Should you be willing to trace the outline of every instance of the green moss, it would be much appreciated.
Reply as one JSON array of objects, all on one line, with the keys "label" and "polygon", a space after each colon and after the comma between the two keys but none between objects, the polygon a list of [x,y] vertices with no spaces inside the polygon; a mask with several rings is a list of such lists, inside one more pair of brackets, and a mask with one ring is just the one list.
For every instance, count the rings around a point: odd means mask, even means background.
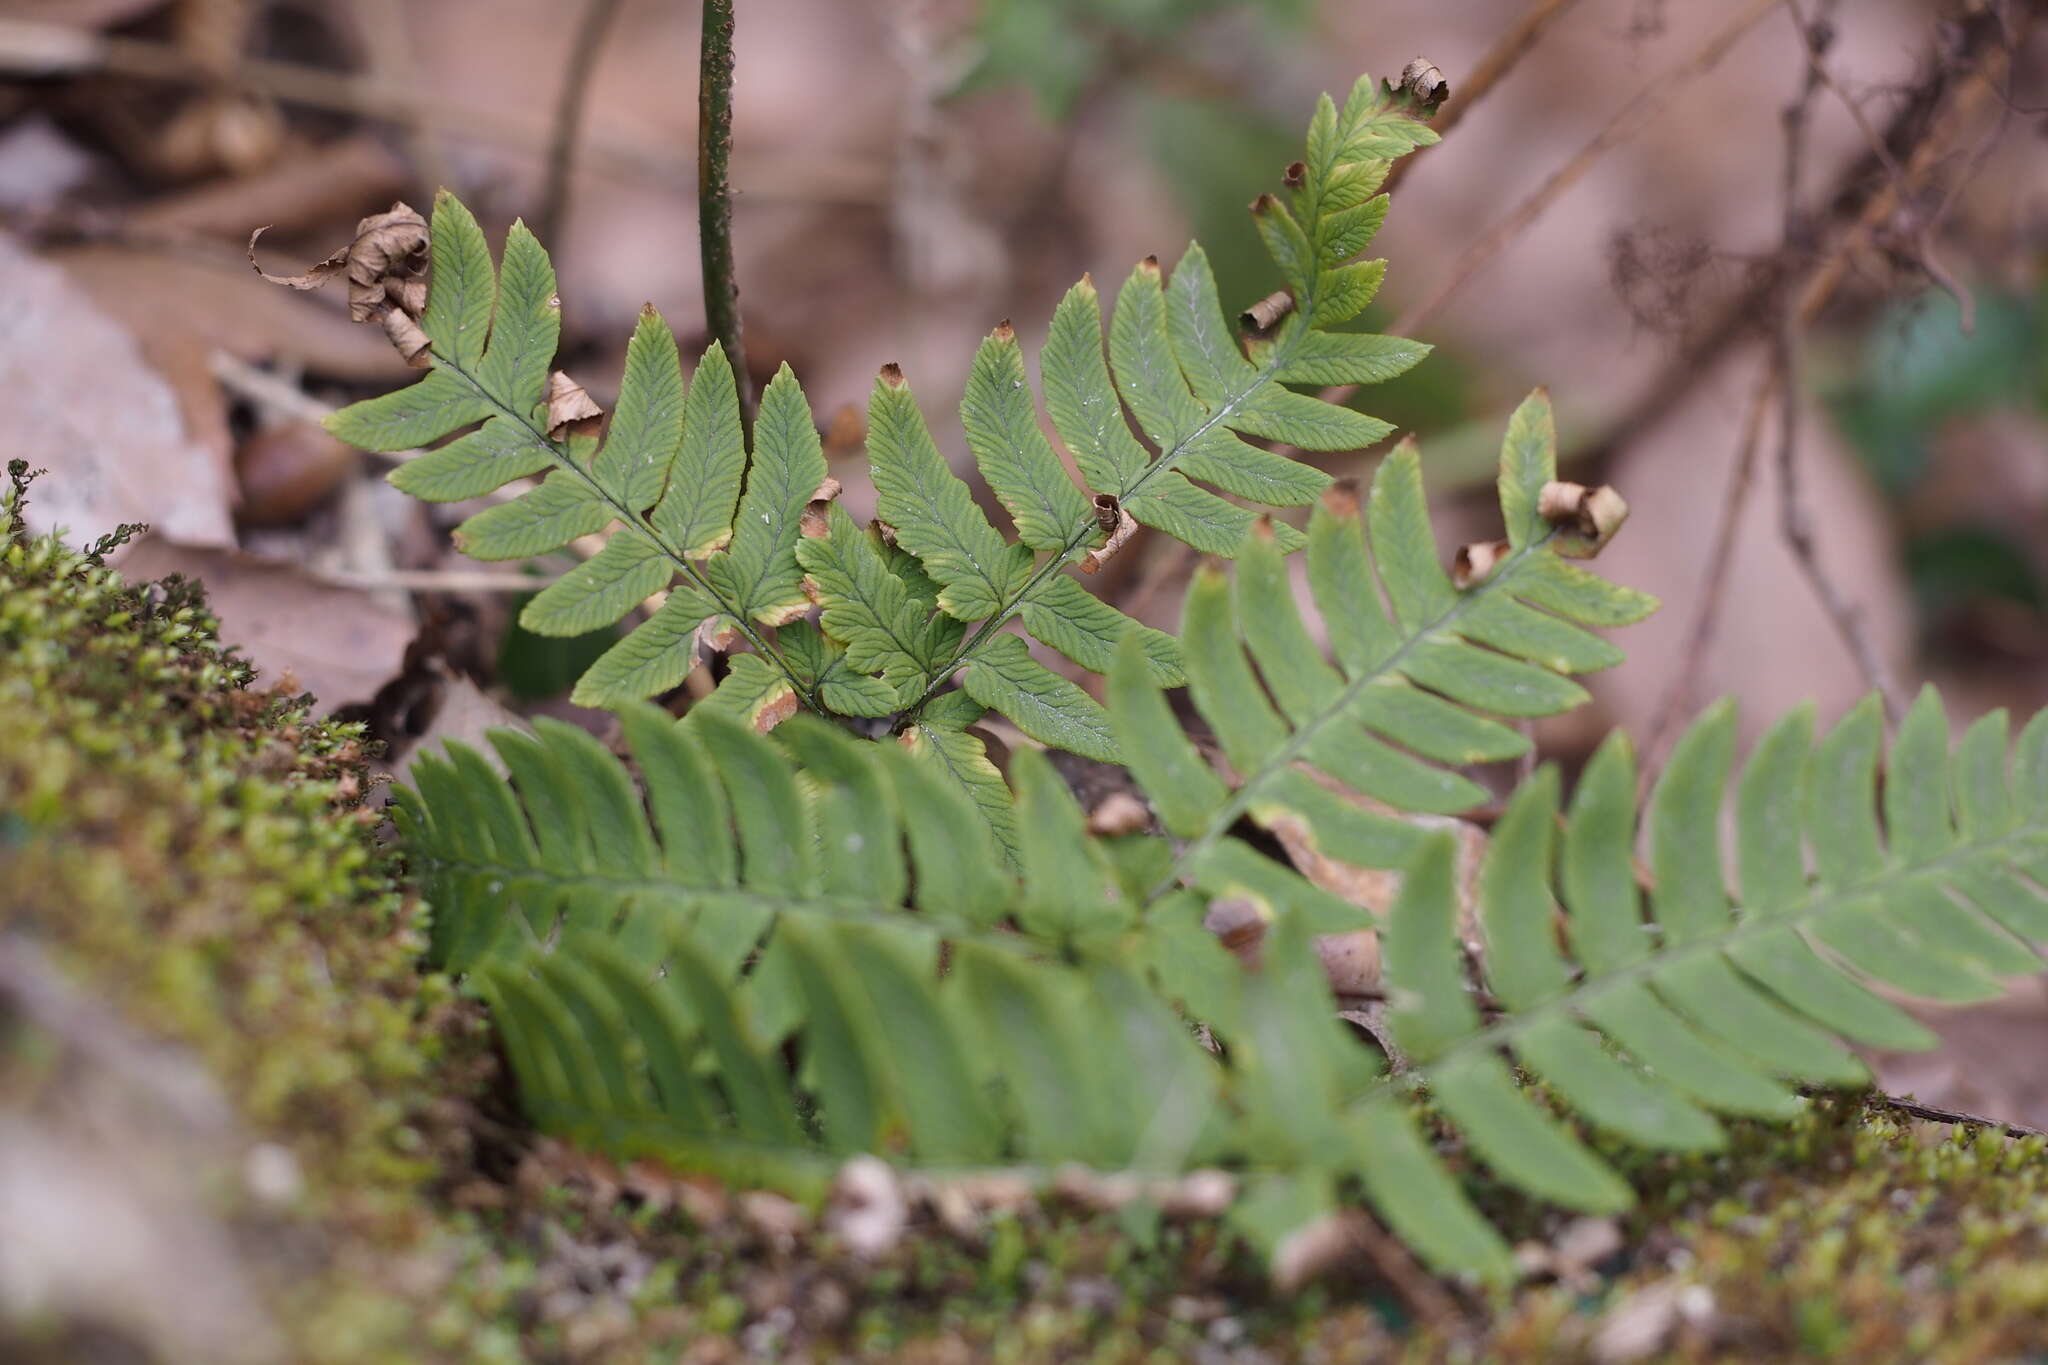
[{"label": "green moss", "polygon": [[[254,688],[251,666],[223,646],[196,584],[129,585],[92,554],[26,535],[18,514],[26,478],[18,467],[0,510],[0,932],[32,942],[91,997],[115,1003],[127,1024],[190,1050],[223,1085],[242,1131],[286,1145],[303,1186],[288,1213],[313,1250],[266,1284],[275,1316],[293,1327],[295,1359],[366,1359],[410,1338],[411,1291],[373,1268],[382,1256],[421,1247],[438,1235],[426,1190],[462,1133],[438,1114],[461,1093],[450,1084],[478,1049],[479,1021],[457,1009],[445,981],[417,974],[420,906],[401,895],[369,831],[378,816],[360,804],[368,779],[361,729],[311,717],[307,699]],[[35,1114],[62,1105],[69,1076],[58,1041],[36,1037],[35,1021],[0,1019],[0,1112]],[[214,1201],[239,1230],[261,1221],[231,1189]]]},{"label": "green moss", "polygon": [[[305,1184],[282,1219],[233,1188],[210,1190],[300,1361],[721,1361],[756,1355],[915,1361],[1271,1359],[1586,1360],[1615,1315],[1681,1286],[1692,1294],[1656,1345],[1657,1359],[2021,1360],[2048,1338],[2048,1169],[2041,1142],[1904,1125],[1856,1099],[1817,1099],[1794,1125],[1731,1124],[1725,1152],[1676,1158],[1596,1142],[1643,1196],[1622,1226],[1624,1250],[1570,1279],[1484,1300],[1448,1286],[1453,1316],[1427,1318],[1358,1253],[1301,1294],[1276,1295],[1253,1258],[1212,1223],[1171,1224],[1037,1205],[990,1215],[965,1234],[922,1221],[877,1263],[858,1260],[825,1233],[765,1227],[716,1190],[587,1158],[502,1127],[482,1019],[440,978],[417,972],[423,909],[399,889],[360,803],[368,780],[358,731],[312,717],[304,699],[259,690],[190,585],[127,585],[92,556],[24,535],[10,501],[0,507],[0,935],[25,935],[137,1029],[181,1044],[221,1082],[246,1133],[290,1148]],[[70,1079],[63,1042],[0,1012],[0,1117],[61,1107]],[[1568,1219],[1468,1173],[1490,1217],[1517,1238],[1553,1243]],[[0,1322],[0,1358],[88,1359],[74,1324]]]}]

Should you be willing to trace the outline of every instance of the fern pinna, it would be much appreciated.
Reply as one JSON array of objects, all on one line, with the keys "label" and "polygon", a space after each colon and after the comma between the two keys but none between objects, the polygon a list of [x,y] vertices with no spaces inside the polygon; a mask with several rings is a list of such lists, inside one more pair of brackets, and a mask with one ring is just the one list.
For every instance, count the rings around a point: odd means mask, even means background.
[{"label": "fern pinna", "polygon": [[[1040,361],[1047,412],[1093,494],[1076,485],[1040,428],[1019,343],[1006,323],[977,352],[960,413],[980,473],[1011,514],[1017,542],[999,535],[938,451],[901,373],[886,366],[870,400],[868,452],[883,526],[863,531],[835,508],[803,518],[826,479],[819,439],[801,389],[786,369],[766,387],[748,450],[729,364],[713,345],[685,386],[672,333],[650,309],[639,320],[606,440],[550,428],[545,406],[560,320],[552,266],[538,241],[515,223],[496,274],[475,219],[449,194],[437,198],[431,229],[431,288],[420,320],[430,372],[414,386],[337,412],[330,429],[364,448],[402,452],[479,423],[477,430],[403,463],[391,481],[422,499],[463,501],[544,472],[541,484],[462,523],[457,544],[478,559],[531,559],[617,524],[603,550],[535,597],[521,623],[539,634],[577,634],[614,623],[658,593],[660,607],[586,672],[573,699],[595,707],[655,696],[681,682],[706,639],[745,637],[711,704],[754,719],[799,706],[829,716],[888,717],[1009,831],[992,768],[966,726],[992,707],[1037,741],[1108,761],[1120,754],[1104,710],[1082,689],[1035,659],[1011,622],[1082,667],[1104,672],[1133,623],[1067,572],[1130,517],[1212,555],[1233,556],[1256,514],[1191,480],[1276,508],[1310,505],[1331,481],[1320,469],[1239,439],[1255,435],[1318,451],[1360,449],[1386,436],[1388,424],[1287,387],[1378,382],[1412,367],[1429,348],[1399,338],[1328,330],[1356,317],[1377,291],[1385,263],[1353,260],[1373,239],[1387,208],[1378,188],[1395,156],[1435,139],[1400,96],[1362,79],[1341,108],[1325,96],[1310,126],[1306,158],[1290,170],[1292,208],[1267,195],[1253,209],[1289,291],[1290,310],[1246,357],[1225,318],[1205,255],[1192,245],[1169,278],[1149,259],[1119,289],[1106,339],[1095,286],[1084,279],[1059,304]],[[1179,650],[1170,635],[1138,628],[1149,676],[1166,685],[1181,681]]]}]

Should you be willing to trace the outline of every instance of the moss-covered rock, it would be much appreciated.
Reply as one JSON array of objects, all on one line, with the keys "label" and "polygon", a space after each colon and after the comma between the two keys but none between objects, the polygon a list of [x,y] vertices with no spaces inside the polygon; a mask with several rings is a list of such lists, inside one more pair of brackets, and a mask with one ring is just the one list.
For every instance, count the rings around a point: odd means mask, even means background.
[{"label": "moss-covered rock", "polygon": [[1286,1296],[1217,1228],[1031,1204],[952,1228],[927,1215],[878,1260],[862,1260],[787,1204],[581,1156],[506,1126],[482,1019],[442,979],[417,971],[424,909],[399,888],[362,802],[370,779],[358,730],[313,717],[306,699],[260,690],[189,584],[127,585],[94,554],[27,537],[15,514],[21,474],[0,513],[0,1359],[619,1361],[769,1357],[917,1360],[2018,1360],[2048,1340],[2048,1184],[2041,1140],[1936,1129],[1856,1099],[1817,1099],[1793,1126],[1734,1125],[1728,1152],[1680,1158],[1609,1149],[1644,1197],[1610,1243],[1512,1194],[1482,1188],[1488,1211],[1554,1273],[1490,1302],[1427,1279],[1361,1222],[1320,1281]]}]

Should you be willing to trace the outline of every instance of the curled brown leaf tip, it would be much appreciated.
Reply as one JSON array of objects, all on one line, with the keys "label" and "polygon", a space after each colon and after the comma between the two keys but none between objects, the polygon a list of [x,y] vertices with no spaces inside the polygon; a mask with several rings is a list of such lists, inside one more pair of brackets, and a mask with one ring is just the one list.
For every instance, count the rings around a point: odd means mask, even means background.
[{"label": "curled brown leaf tip", "polygon": [[1361,507],[1360,486],[1358,478],[1348,476],[1335,479],[1323,492],[1321,500],[1324,507],[1335,516],[1354,519],[1360,515]]},{"label": "curled brown leaf tip", "polygon": [[1010,343],[1015,341],[1015,332],[1011,320],[1006,318],[998,323],[991,333],[992,338],[999,343]]},{"label": "curled brown leaf tip", "polygon": [[826,476],[807,504],[800,518],[800,532],[805,538],[820,539],[829,535],[829,508],[842,492],[842,483],[834,477]]},{"label": "curled brown leaf tip", "polygon": [[1249,204],[1249,211],[1257,216],[1263,216],[1273,211],[1278,205],[1277,199],[1270,192],[1262,192]]},{"label": "curled brown leaf tip", "polygon": [[365,323],[395,304],[387,289],[387,281],[405,282],[425,267],[430,236],[427,222],[419,213],[400,201],[387,212],[360,219],[352,241],[300,275],[276,276],[262,270],[253,257],[256,243],[265,229],[259,228],[249,238],[248,253],[252,267],[264,280],[298,290],[318,289],[338,275],[346,275],[352,320]]},{"label": "curled brown leaf tip", "polygon": [[1155,275],[1161,274],[1161,268],[1159,260],[1156,254],[1149,254],[1139,263],[1138,270]]},{"label": "curled brown leaf tip", "polygon": [[570,433],[594,435],[597,424],[604,411],[579,384],[562,371],[556,370],[549,375],[547,394],[547,434],[550,440],[560,440]]},{"label": "curled brown leaf tip", "polygon": [[906,382],[901,366],[894,362],[885,363],[879,370],[879,381],[893,389],[899,389],[905,386]]},{"label": "curled brown leaf tip", "polygon": [[729,649],[739,638],[739,629],[731,617],[715,616],[701,622],[694,633],[693,647],[712,652],[722,652]]},{"label": "curled brown leaf tip", "polygon": [[1282,288],[1257,301],[1240,314],[1240,322],[1251,340],[1265,340],[1283,319],[1293,311],[1296,302],[1290,290]]},{"label": "curled brown leaf tip", "polygon": [[1460,589],[1470,588],[1488,580],[1510,549],[1509,543],[1504,540],[1486,542],[1477,542],[1463,546],[1457,551],[1452,572],[1453,584]]},{"label": "curled brown leaf tip", "polygon": [[1106,538],[1102,544],[1089,552],[1080,565],[1081,573],[1092,574],[1096,572],[1125,546],[1136,533],[1138,523],[1113,495],[1099,494],[1093,499],[1098,527],[1104,532]]},{"label": "curled brown leaf tip", "polygon": [[1419,56],[1410,61],[1403,69],[1398,87],[1401,92],[1410,96],[1425,113],[1432,112],[1449,97],[1450,89],[1441,69],[1427,59]]},{"label": "curled brown leaf tip", "polygon": [[879,519],[871,521],[870,526],[885,545],[892,547],[897,546],[897,532],[895,527]]},{"label": "curled brown leaf tip", "polygon": [[1544,485],[1538,497],[1538,513],[1559,532],[1552,543],[1558,554],[1570,558],[1592,558],[1611,540],[1628,516],[1628,506],[1619,493],[1610,486],[1604,485],[1591,489],[1579,484],[1563,481],[1554,481]]},{"label": "curled brown leaf tip", "polygon": [[386,308],[378,316],[388,339],[408,365],[422,369],[431,368],[430,340],[413,315],[395,308]]},{"label": "curled brown leaf tip", "polygon": [[1306,167],[1303,161],[1297,160],[1288,164],[1283,173],[1283,184],[1289,189],[1298,189],[1305,183]]}]

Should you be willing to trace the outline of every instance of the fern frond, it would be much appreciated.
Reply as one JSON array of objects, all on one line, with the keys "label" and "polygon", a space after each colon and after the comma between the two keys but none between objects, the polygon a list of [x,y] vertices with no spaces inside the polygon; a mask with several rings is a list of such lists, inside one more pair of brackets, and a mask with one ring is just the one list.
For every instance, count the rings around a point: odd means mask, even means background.
[{"label": "fern frond", "polygon": [[411,387],[340,410],[327,421],[335,435],[371,450],[404,451],[477,427],[393,470],[392,483],[423,500],[460,502],[544,472],[540,485],[469,518],[455,532],[458,546],[479,559],[533,558],[617,525],[605,548],[538,594],[522,612],[522,625],[540,634],[574,635],[612,624],[674,584],[652,618],[599,659],[577,684],[574,700],[588,706],[638,700],[675,686],[694,664],[700,637],[728,627],[746,637],[759,657],[745,672],[757,685],[761,669],[778,678],[781,693],[821,707],[823,680],[794,668],[765,633],[809,610],[794,552],[802,513],[824,480],[824,462],[808,406],[786,366],[765,391],[751,460],[745,447],[734,380],[721,349],[711,346],[686,387],[674,337],[651,307],[643,311],[628,348],[620,399],[603,442],[571,432],[551,437],[544,395],[561,328],[554,273],[546,252],[523,224],[514,224],[497,271],[475,219],[445,192],[437,197],[431,235],[433,278],[421,319],[432,369]]},{"label": "fern frond", "polygon": [[[1221,1077],[1168,1006],[1107,951],[1068,967],[1038,954],[1118,937],[1132,914],[1106,864],[1083,835],[1081,811],[1049,766],[1023,766],[1024,881],[1011,879],[967,797],[900,746],[863,743],[816,719],[796,716],[768,738],[706,707],[679,723],[648,707],[623,712],[648,795],[643,814],[626,770],[583,730],[543,720],[532,735],[497,730],[490,736],[516,787],[496,778],[480,755],[458,744],[415,767],[420,792],[400,795],[398,813],[436,911],[432,952],[448,969],[466,973],[495,1008],[528,1108],[544,1127],[618,1150],[652,1151],[734,1175],[799,1177],[822,1156],[891,1149],[938,1167],[1080,1160],[1111,1170],[1156,1163],[1167,1172],[1215,1145],[1156,1150],[1161,1119],[1220,1114]],[[804,1062],[792,1077],[778,1051],[792,1039]],[[1013,916],[1027,935],[990,931]]]},{"label": "fern frond", "polygon": [[[1369,243],[1386,209],[1377,188],[1393,158],[1435,137],[1370,80],[1362,78],[1341,110],[1326,95],[1319,104],[1290,210],[1268,195],[1255,208],[1291,301],[1289,316],[1247,350],[1226,318],[1206,255],[1191,245],[1168,278],[1151,258],[1137,266],[1119,291],[1105,340],[1096,286],[1086,278],[1057,307],[1040,361],[1048,415],[1095,498],[1076,487],[1039,428],[1015,334],[1004,322],[978,351],[960,412],[971,453],[1016,526],[1022,544],[1006,544],[941,457],[899,371],[887,366],[871,398],[869,451],[882,517],[940,585],[939,608],[975,629],[906,702],[914,716],[957,671],[969,693],[1041,742],[1105,760],[1119,756],[1112,729],[1094,702],[1035,661],[1002,629],[1011,622],[1083,667],[1105,671],[1132,622],[1081,588],[1064,570],[1103,540],[1105,507],[1218,556],[1235,556],[1258,514],[1196,484],[1274,507],[1309,506],[1331,481],[1322,470],[1242,440],[1260,436],[1314,451],[1362,449],[1389,434],[1387,423],[1288,389],[1288,383],[1373,382],[1398,374],[1427,354],[1428,347],[1383,336],[1329,333],[1368,304],[1384,264],[1350,262]],[[1182,681],[1180,657],[1171,638],[1138,629],[1146,670],[1162,686]],[[1284,550],[1303,543],[1295,529],[1280,524],[1271,531]]]},{"label": "fern frond", "polygon": [[[1016,333],[1003,323],[976,352],[961,410],[969,450],[1016,527],[1014,544],[990,524],[939,452],[899,371],[886,366],[869,405],[869,453],[887,545],[831,520],[803,541],[803,514],[825,473],[807,403],[786,369],[767,387],[749,453],[725,355],[713,346],[685,385],[673,336],[650,308],[636,326],[607,439],[552,433],[543,398],[560,330],[553,269],[538,241],[515,224],[497,273],[473,217],[449,195],[437,197],[431,235],[433,277],[422,319],[432,371],[414,387],[343,410],[329,424],[339,436],[372,449],[404,450],[477,428],[402,465],[392,481],[422,499],[467,500],[544,472],[543,483],[462,523],[456,543],[479,559],[535,558],[616,525],[608,546],[532,600],[521,621],[539,634],[579,634],[611,624],[666,590],[661,606],[584,675],[573,699],[608,706],[673,688],[694,665],[700,640],[737,630],[757,661],[735,665],[723,707],[773,721],[791,702],[829,714],[896,718],[899,734],[945,728],[962,703],[944,701],[957,676],[972,703],[1000,711],[1035,740],[1107,761],[1119,757],[1113,726],[1090,695],[1033,656],[1010,624],[1086,669],[1105,671],[1128,634],[1160,686],[1182,682],[1180,651],[1172,637],[1138,626],[1067,573],[1126,516],[1220,556],[1234,556],[1257,515],[1221,493],[1276,507],[1309,506],[1331,481],[1319,469],[1245,440],[1260,437],[1318,451],[1361,449],[1388,434],[1386,423],[1290,390],[1289,384],[1377,382],[1421,360],[1428,347],[1389,337],[1331,332],[1370,302],[1384,263],[1355,261],[1385,217],[1379,186],[1392,159],[1435,138],[1400,97],[1362,78],[1341,109],[1325,95],[1310,129],[1307,158],[1290,173],[1292,209],[1268,195],[1254,209],[1286,287],[1287,315],[1247,347],[1227,319],[1204,253],[1192,245],[1168,277],[1149,259],[1120,288],[1106,334],[1094,284],[1084,278],[1058,306],[1040,363],[1048,415],[1088,485],[1076,484],[1042,429]],[[1284,548],[1302,540],[1284,524],[1270,532]],[[820,626],[794,625],[816,603]]]},{"label": "fern frond", "polygon": [[1323,908],[1328,919],[1356,918],[1230,834],[1240,819],[1297,831],[1333,860],[1364,867],[1404,867],[1426,836],[1414,822],[1368,812],[1331,789],[1344,786],[1395,812],[1455,814],[1487,799],[1458,766],[1517,757],[1530,741],[1500,719],[1554,715],[1585,699],[1571,675],[1619,662],[1620,651],[1583,628],[1637,620],[1655,606],[1650,598],[1606,582],[1560,559],[1538,507],[1542,489],[1555,478],[1555,436],[1548,400],[1539,391],[1511,419],[1502,458],[1501,503],[1509,540],[1486,577],[1460,589],[1445,571],[1429,525],[1416,451],[1406,444],[1383,461],[1363,506],[1348,484],[1329,489],[1310,521],[1305,575],[1330,637],[1334,664],[1313,641],[1294,601],[1280,539],[1262,522],[1247,539],[1233,582],[1215,567],[1198,571],[1184,608],[1183,643],[1190,696],[1217,739],[1235,777],[1227,782],[1196,754],[1129,645],[1112,670],[1110,711],[1126,761],[1171,833],[1185,841],[1174,861],[1174,878],[1214,895]]},{"label": "fern frond", "polygon": [[[1718,1115],[1789,1116],[1801,1085],[1856,1085],[1865,1075],[1842,1041],[1910,1049],[1932,1039],[1885,995],[1987,999],[2003,976],[2040,968],[2030,944],[2048,937],[2048,713],[2029,724],[2008,764],[2004,715],[1978,721],[1949,753],[1946,721],[1931,689],[1911,710],[1885,763],[1875,698],[1815,744],[1807,709],[1780,720],[1753,749],[1735,792],[1735,887],[1723,873],[1720,819],[1735,761],[1733,708],[1719,705],[1683,736],[1640,817],[1628,741],[1604,744],[1562,810],[1559,774],[1546,765],[1513,794],[1496,825],[1477,877],[1478,968],[1469,967],[1453,841],[1440,833],[1398,839],[1345,803],[1323,808],[1275,775],[1268,795],[1246,797],[1182,739],[1134,641],[1124,644],[1111,704],[1164,824],[1186,840],[1090,840],[1079,807],[1042,755],[1018,755],[1010,874],[951,762],[958,729],[913,730],[910,745],[869,744],[812,717],[795,717],[769,737],[707,705],[679,722],[648,706],[621,717],[646,790],[586,731],[550,721],[490,736],[510,781],[461,744],[419,762],[397,814],[434,913],[433,955],[490,1000],[529,1111],[548,1130],[603,1147],[817,1194],[839,1157],[878,1150],[930,1170],[1082,1165],[1164,1179],[1195,1165],[1227,1164],[1245,1185],[1233,1224],[1271,1250],[1356,1191],[1442,1270],[1506,1279],[1514,1262],[1422,1126],[1422,1102],[1504,1183],[1571,1208],[1610,1212],[1630,1202],[1629,1188],[1516,1074],[1612,1137],[1649,1149],[1712,1149],[1724,1140]],[[1378,923],[1232,837],[1203,838],[1232,800],[1259,817],[1270,799],[1340,847],[1406,855],[1399,898]],[[1220,629],[1191,637],[1190,674],[1198,693],[1235,669],[1218,737],[1272,771],[1307,714],[1267,672],[1268,706],[1239,640]],[[1489,579],[1517,593],[1560,582],[1613,617],[1640,605],[1586,575],[1552,577],[1547,531],[1517,512],[1548,468],[1535,409],[1524,409],[1509,443],[1504,503],[1521,542]],[[1312,940],[1319,932],[1376,927],[1392,1035],[1410,1065],[1392,1073],[1339,1022]],[[1224,950],[1203,919],[1224,898],[1249,899],[1267,912],[1250,966]],[[1389,595],[1439,612],[1421,630],[1479,589]],[[1368,505],[1374,554],[1384,565],[1401,523]],[[1240,590],[1257,591],[1260,550],[1239,563]],[[1222,1051],[1196,1047],[1186,1017],[1208,1024]],[[1398,670],[1370,686],[1421,691]],[[1362,763],[1333,773],[1363,786],[1374,768]]]},{"label": "fern frond", "polygon": [[[1513,1083],[1503,1053],[1597,1126],[1638,1145],[1677,1149],[1717,1147],[1723,1139],[1711,1112],[1784,1118],[1797,1110],[1796,1084],[1854,1085],[1867,1075],[1838,1039],[1897,1049],[1932,1045],[1931,1035],[1878,991],[1945,1000],[1984,1000],[2001,992],[1997,978],[2041,969],[2031,943],[2048,937],[2048,790],[2042,783],[2048,716],[2037,717],[2020,739],[2008,777],[2004,713],[1977,722],[1950,756],[1940,700],[1925,690],[1895,741],[1878,795],[1883,722],[1876,697],[1857,707],[1816,747],[1809,708],[1785,716],[1756,746],[1735,794],[1738,895],[1724,886],[1718,826],[1734,748],[1734,711],[1727,703],[1713,709],[1681,739],[1646,811],[1650,889],[1645,899],[1635,876],[1634,763],[1625,738],[1609,739],[1581,781],[1558,837],[1558,779],[1548,767],[1514,797],[1490,846],[1479,889],[1486,979],[1501,1013],[1485,1019],[1465,991],[1448,841],[1427,844],[1385,926],[1392,1027],[1434,1105],[1462,1130],[1477,1156],[1508,1182],[1574,1208],[1610,1210],[1628,1201],[1620,1181]],[[1445,1209],[1385,1210],[1407,1238],[1445,1268],[1506,1268],[1506,1247],[1490,1235],[1444,1237]],[[1365,1101],[1387,1115],[1397,1107],[1391,1093]],[[1567,958],[1553,928],[1561,904]]]}]

